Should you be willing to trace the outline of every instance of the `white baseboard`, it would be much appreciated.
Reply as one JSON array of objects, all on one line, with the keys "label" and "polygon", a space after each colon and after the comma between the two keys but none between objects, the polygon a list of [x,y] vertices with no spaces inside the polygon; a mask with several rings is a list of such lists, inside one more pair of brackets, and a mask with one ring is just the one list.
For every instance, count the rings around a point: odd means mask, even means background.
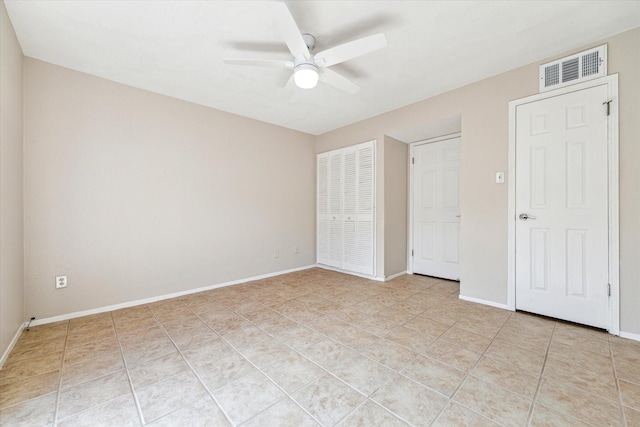
[{"label": "white baseboard", "polygon": [[459,299],[466,301],[480,304],[489,306],[506,310],[509,310],[508,306],[506,305],[508,304],[502,304],[490,301],[480,299],[466,296],[462,295],[459,295]]},{"label": "white baseboard", "polygon": [[89,315],[102,313],[135,306],[145,304],[201,292],[234,285],[264,279],[290,273],[309,269],[315,267],[315,265],[309,265],[307,266],[255,276],[203,287],[188,290],[149,298],[131,301],[113,305],[75,312],[57,316],[34,320],[31,324],[33,326],[51,323]]},{"label": "white baseboard", "polygon": [[632,333],[631,333],[620,331],[620,337],[629,339],[640,342],[640,334]]},{"label": "white baseboard", "polygon": [[1,369],[9,355],[13,349],[19,338],[23,329],[27,326],[27,322],[23,322],[20,326],[9,345],[0,359],[0,369]]},{"label": "white baseboard", "polygon": [[408,274],[408,272],[407,271],[403,271],[389,276],[386,276],[384,280],[387,281],[389,281],[401,276]]},{"label": "white baseboard", "polygon": [[385,278],[375,276],[371,276],[367,275],[338,268],[322,264],[316,264],[315,267],[321,268],[327,270],[351,275],[364,278],[371,280],[378,281],[385,281]]}]

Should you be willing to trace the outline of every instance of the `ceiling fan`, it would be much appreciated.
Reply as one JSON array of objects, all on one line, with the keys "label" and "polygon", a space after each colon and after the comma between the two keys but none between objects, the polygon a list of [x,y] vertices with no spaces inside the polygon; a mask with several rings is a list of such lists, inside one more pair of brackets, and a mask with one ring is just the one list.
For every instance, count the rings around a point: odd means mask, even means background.
[{"label": "ceiling fan", "polygon": [[273,18],[293,57],[293,60],[237,59],[222,59],[225,63],[230,64],[285,68],[293,71],[292,78],[298,87],[307,89],[315,87],[319,81],[327,84],[351,94],[358,92],[361,88],[348,79],[328,67],[332,66],[366,54],[386,46],[387,42],[385,35],[381,33],[359,39],[327,49],[317,53],[312,53],[315,46],[315,39],[311,34],[301,33],[287,6],[283,3],[273,3]]}]

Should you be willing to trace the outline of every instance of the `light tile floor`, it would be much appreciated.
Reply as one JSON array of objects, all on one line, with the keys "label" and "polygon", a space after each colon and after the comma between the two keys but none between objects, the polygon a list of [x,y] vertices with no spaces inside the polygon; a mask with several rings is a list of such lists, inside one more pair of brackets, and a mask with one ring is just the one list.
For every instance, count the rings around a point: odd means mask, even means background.
[{"label": "light tile floor", "polygon": [[313,269],[121,310],[36,327],[24,332],[0,373],[0,424],[10,426],[150,425],[159,426],[236,425],[251,426],[330,425],[353,426],[449,425],[560,426],[640,426],[640,344],[580,326],[458,300],[458,283],[411,275],[382,283],[319,269]]}]

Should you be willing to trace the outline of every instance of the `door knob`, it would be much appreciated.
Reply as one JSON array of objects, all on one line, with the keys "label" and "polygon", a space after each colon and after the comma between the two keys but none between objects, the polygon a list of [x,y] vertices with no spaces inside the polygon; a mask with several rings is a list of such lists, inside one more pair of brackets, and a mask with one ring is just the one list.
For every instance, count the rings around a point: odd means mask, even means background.
[{"label": "door knob", "polygon": [[529,219],[535,220],[536,218],[536,217],[528,215],[527,213],[523,213],[519,215],[519,219],[525,221]]}]

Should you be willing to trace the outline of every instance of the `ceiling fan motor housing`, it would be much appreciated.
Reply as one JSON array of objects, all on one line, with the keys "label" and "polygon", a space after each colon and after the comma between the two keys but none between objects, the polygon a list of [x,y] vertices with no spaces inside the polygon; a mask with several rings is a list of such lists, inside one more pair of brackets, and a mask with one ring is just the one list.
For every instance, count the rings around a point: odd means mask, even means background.
[{"label": "ceiling fan motor housing", "polygon": [[303,33],[302,36],[304,42],[309,50],[310,51],[314,50],[316,40],[314,36],[310,34],[306,33]]}]

